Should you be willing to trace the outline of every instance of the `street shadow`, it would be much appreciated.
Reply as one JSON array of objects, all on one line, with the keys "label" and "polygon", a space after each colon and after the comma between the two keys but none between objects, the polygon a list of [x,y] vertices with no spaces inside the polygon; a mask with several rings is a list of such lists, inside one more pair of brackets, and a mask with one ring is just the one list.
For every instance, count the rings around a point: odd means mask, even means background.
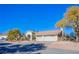
[{"label": "street shadow", "polygon": [[[11,53],[12,54],[17,52],[18,50],[19,54],[21,52],[27,53],[25,52],[35,52],[41,50],[43,50],[47,47],[43,44],[41,43],[37,44],[39,43],[35,44],[29,44],[23,45],[19,44],[8,46],[4,47],[0,47],[0,54],[4,54],[8,53],[6,54]],[[39,54],[41,53],[37,53],[35,54]]]},{"label": "street shadow", "polygon": [[12,53],[14,53],[18,51],[20,45],[18,44],[14,45],[13,45],[0,47],[0,54]]},{"label": "street shadow", "polygon": [[37,44],[33,44],[25,45],[24,46],[19,48],[19,51],[22,52],[35,52],[39,50],[43,50],[47,47],[43,44],[41,43]]},{"label": "street shadow", "polygon": [[12,43],[0,43],[0,46],[5,45],[10,45]]}]

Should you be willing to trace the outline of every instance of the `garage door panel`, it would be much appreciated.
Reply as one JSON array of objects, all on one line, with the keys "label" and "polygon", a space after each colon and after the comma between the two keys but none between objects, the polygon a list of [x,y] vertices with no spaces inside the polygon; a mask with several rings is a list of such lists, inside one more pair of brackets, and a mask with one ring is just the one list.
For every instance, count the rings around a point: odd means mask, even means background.
[{"label": "garage door panel", "polygon": [[45,36],[41,37],[42,36],[38,37],[35,39],[38,41],[57,41],[57,36]]}]

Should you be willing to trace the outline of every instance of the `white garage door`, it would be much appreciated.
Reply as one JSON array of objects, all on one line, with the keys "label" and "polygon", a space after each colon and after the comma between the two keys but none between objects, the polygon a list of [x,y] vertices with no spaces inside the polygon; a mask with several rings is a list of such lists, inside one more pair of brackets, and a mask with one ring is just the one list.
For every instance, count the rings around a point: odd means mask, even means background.
[{"label": "white garage door", "polygon": [[38,36],[40,37],[36,37],[36,41],[57,41],[57,39],[58,41],[57,36]]}]

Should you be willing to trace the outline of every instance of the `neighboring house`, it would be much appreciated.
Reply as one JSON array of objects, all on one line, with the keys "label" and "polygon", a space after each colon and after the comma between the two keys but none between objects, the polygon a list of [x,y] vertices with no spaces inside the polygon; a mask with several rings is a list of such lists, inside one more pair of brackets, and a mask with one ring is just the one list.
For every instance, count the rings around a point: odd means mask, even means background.
[{"label": "neighboring house", "polygon": [[0,41],[6,41],[7,37],[6,35],[0,35]]},{"label": "neighboring house", "polygon": [[[60,38],[62,34],[62,31],[60,30],[50,30],[52,31],[47,31],[35,32],[36,39],[34,40],[39,41],[58,41]],[[29,39],[32,40],[32,34],[33,36],[32,32],[34,31],[28,31],[26,34],[26,36],[29,36]]]}]

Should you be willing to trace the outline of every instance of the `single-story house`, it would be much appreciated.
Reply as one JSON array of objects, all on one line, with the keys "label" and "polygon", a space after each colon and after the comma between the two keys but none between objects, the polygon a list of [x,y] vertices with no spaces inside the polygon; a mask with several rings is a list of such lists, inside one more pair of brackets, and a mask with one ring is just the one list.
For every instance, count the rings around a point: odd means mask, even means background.
[{"label": "single-story house", "polygon": [[60,30],[52,30],[50,31],[41,31],[37,32],[29,31],[26,33],[26,37],[29,36],[29,38],[32,42],[33,39],[32,38],[34,34],[31,33],[35,33],[35,35],[36,39],[34,40],[39,41],[58,41],[60,38],[62,34],[62,31]]}]

